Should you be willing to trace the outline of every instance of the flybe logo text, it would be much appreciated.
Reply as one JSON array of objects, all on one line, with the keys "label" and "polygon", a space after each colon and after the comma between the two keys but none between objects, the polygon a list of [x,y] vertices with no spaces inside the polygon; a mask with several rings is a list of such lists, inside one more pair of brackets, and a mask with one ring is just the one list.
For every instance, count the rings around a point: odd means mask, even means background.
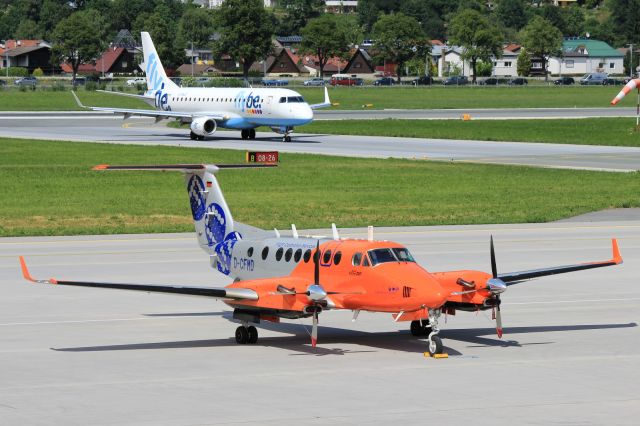
[{"label": "flybe logo text", "polygon": [[163,82],[163,77],[161,72],[159,71],[158,66],[159,64],[157,56],[154,51],[149,57],[146,67],[146,72],[149,86],[148,89],[153,90],[161,89],[161,86]]}]

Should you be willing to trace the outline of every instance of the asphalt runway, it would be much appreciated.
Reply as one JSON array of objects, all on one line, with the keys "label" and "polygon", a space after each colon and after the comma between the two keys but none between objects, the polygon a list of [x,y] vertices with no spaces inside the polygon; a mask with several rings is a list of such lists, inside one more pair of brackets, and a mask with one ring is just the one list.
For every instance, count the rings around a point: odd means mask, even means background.
[{"label": "asphalt runway", "polygon": [[[28,284],[21,277],[17,256],[25,255],[34,276],[119,282],[223,285],[228,282],[209,268],[207,256],[197,248],[193,234],[12,238],[0,238],[0,378],[0,425],[91,425],[336,424],[455,424],[496,425],[602,424],[635,425],[640,414],[640,340],[638,324],[640,313],[640,220],[612,222],[499,225],[375,229],[376,238],[404,242],[423,266],[432,271],[467,268],[489,269],[489,235],[494,235],[498,270],[504,272],[611,258],[610,237],[618,237],[624,265],[544,278],[510,287],[503,297],[504,338],[497,339],[489,313],[449,315],[441,333],[449,359],[436,360],[423,357],[426,344],[408,333],[408,323],[395,323],[388,314],[361,313],[356,323],[351,321],[351,312],[324,312],[320,317],[319,344],[314,350],[309,344],[309,321],[286,321],[278,325],[262,323],[258,345],[235,345],[229,308],[221,302],[202,298]],[[365,229],[341,230],[342,236],[365,237]]]},{"label": "asphalt runway", "polygon": [[350,136],[296,133],[292,143],[283,143],[280,136],[269,132],[258,132],[256,140],[243,142],[238,131],[220,131],[205,141],[191,141],[188,137],[189,130],[167,128],[164,121],[156,125],[152,119],[131,119],[124,121],[118,116],[72,115],[17,114],[0,114],[0,136],[24,138],[170,146],[235,149],[240,150],[259,150],[361,157],[425,159],[429,160],[524,165],[545,167],[628,172],[640,169],[640,148],[578,145],[433,139],[379,137],[371,136]]}]

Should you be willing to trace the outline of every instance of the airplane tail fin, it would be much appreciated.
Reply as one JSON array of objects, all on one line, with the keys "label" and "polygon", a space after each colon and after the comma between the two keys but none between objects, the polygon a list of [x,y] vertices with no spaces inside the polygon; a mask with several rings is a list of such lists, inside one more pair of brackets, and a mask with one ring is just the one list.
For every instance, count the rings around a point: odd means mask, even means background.
[{"label": "airplane tail fin", "polygon": [[212,266],[217,268],[222,273],[229,274],[230,268],[230,253],[235,244],[242,236],[236,227],[230,210],[227,204],[215,175],[220,169],[243,168],[276,167],[275,164],[208,165],[195,164],[178,164],[174,165],[143,165],[123,166],[103,165],[95,166],[92,170],[165,171],[177,171],[183,173],[198,241],[201,248],[212,257]]},{"label": "airplane tail fin", "polygon": [[154,92],[158,90],[177,89],[178,87],[175,83],[168,78],[157,53],[149,32],[141,32],[142,45],[143,49],[144,61],[142,65],[146,75],[147,87],[147,92]]}]

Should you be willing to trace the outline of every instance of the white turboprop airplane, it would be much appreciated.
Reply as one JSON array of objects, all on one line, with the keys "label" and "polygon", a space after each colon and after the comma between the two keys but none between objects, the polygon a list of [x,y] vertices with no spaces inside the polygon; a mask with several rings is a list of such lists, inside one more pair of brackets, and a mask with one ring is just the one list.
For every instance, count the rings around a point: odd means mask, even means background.
[{"label": "white turboprop airplane", "polygon": [[292,90],[277,88],[187,88],[179,87],[167,77],[149,33],[141,32],[144,58],[144,63],[140,66],[146,72],[147,90],[143,95],[137,95],[114,92],[107,92],[141,99],[157,109],[152,110],[88,107],[92,110],[112,112],[118,114],[123,114],[125,119],[133,115],[155,117],[156,121],[172,118],[191,123],[191,140],[201,140],[215,133],[218,127],[241,130],[242,139],[255,139],[255,127],[268,126],[276,133],[283,134],[283,142],[290,142],[293,128],[313,121],[313,110],[331,106],[326,87],[324,103],[309,105],[300,94]]}]

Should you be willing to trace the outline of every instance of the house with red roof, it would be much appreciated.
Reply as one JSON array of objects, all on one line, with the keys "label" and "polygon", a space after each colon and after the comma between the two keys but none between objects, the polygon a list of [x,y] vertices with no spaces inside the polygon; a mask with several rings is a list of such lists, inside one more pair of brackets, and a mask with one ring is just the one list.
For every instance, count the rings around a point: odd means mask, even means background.
[{"label": "house with red roof", "polygon": [[[110,47],[94,63],[80,64],[78,71],[79,74],[91,74],[124,73],[128,74],[133,72],[138,69],[134,55],[132,51],[121,47]],[[73,69],[69,63],[64,63],[60,65],[63,72],[71,74]]]},{"label": "house with red roof", "polygon": [[51,45],[47,42],[43,40],[6,40],[5,44],[0,46],[0,53],[2,68],[11,67],[19,67],[26,68],[30,74],[37,68],[41,69],[46,73],[51,73],[57,70],[50,64],[51,56]]}]

